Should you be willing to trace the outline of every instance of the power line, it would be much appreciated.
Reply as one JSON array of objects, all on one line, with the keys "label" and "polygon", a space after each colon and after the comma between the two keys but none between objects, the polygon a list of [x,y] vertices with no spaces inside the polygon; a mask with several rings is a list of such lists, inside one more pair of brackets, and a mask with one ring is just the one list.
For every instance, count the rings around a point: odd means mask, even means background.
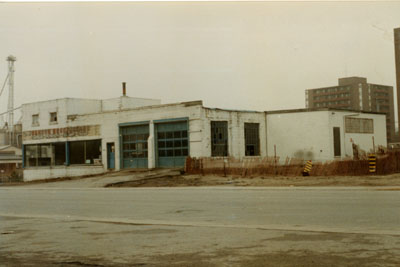
[{"label": "power line", "polygon": [[0,97],[1,96],[4,90],[7,80],[9,76],[9,73],[8,73],[3,85],[2,89],[0,93]]},{"label": "power line", "polygon": [[[21,108],[23,106],[20,106],[11,110],[9,111],[13,111]],[[10,112],[8,111],[0,113],[0,115],[2,115]]]}]

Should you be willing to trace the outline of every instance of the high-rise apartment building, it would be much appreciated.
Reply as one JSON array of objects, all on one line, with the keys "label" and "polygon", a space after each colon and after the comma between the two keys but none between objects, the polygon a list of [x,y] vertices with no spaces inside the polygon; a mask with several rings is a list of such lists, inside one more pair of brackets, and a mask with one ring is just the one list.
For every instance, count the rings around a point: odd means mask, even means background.
[{"label": "high-rise apartment building", "polygon": [[387,138],[389,143],[393,138],[395,133],[395,129],[393,93],[393,87],[391,86],[382,85],[367,83],[367,78],[357,77],[349,77],[345,78],[339,78],[338,85],[334,86],[314,89],[306,89],[306,108],[312,108],[327,107],[351,110],[362,111],[382,112],[386,114],[386,118]]},{"label": "high-rise apartment building", "polygon": [[394,28],[394,36],[395,56],[396,75],[397,87],[397,110],[398,114],[399,132],[399,136],[400,134],[400,107],[399,109],[400,103],[400,28],[396,28],[395,30]]}]

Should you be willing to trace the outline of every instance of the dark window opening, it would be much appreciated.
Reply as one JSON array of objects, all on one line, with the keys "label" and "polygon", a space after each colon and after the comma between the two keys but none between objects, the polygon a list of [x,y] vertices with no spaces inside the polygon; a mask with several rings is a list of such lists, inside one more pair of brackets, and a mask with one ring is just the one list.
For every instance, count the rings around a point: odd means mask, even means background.
[{"label": "dark window opening", "polygon": [[50,122],[57,122],[57,112],[51,112],[50,115]]},{"label": "dark window opening", "polygon": [[57,166],[65,164],[66,155],[65,146],[65,142],[58,143],[41,144],[29,145],[25,145],[24,148],[25,167],[48,166]]},{"label": "dark window opening", "polygon": [[227,121],[211,121],[211,150],[211,154],[213,157],[218,156],[228,156],[228,136]]},{"label": "dark window opening", "polygon": [[70,157],[70,164],[91,164],[100,163],[101,161],[101,140],[91,140],[87,141],[79,141],[71,142],[69,143]]},{"label": "dark window opening", "polygon": [[71,142],[69,143],[70,157],[70,164],[84,164],[85,162],[85,145],[83,141],[79,141],[77,142]]},{"label": "dark window opening", "polygon": [[259,124],[257,123],[246,123],[244,124],[245,144],[245,155],[248,156],[259,156],[260,154],[260,150],[259,129]]}]

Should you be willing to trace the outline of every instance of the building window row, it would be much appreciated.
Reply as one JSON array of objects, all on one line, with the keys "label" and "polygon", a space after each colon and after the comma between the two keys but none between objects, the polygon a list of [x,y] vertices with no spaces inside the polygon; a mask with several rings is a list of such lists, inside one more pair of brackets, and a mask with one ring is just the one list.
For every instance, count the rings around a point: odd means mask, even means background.
[{"label": "building window row", "polygon": [[373,90],[374,89],[386,91],[389,90],[390,87],[383,86],[377,85],[372,85]]},{"label": "building window row", "polygon": [[344,104],[350,105],[350,100],[343,100],[339,101],[332,101],[320,103],[316,103],[315,106],[318,107],[327,107],[335,105],[346,105]]},{"label": "building window row", "polygon": [[320,100],[325,100],[330,99],[350,97],[350,93],[339,93],[341,94],[326,95],[318,96],[314,96],[313,98],[315,101]]},{"label": "building window row", "polygon": [[389,94],[384,92],[375,92],[374,95],[377,96],[389,97]]},{"label": "building window row", "polygon": [[[58,122],[57,113],[58,112],[50,112],[49,115],[49,122],[52,124],[56,124]],[[32,117],[32,126],[39,126],[39,114],[33,114]]]},{"label": "building window row", "polygon": [[101,164],[101,140],[88,140],[86,141],[76,141],[65,143],[67,142],[48,143],[42,144],[24,145],[24,161],[25,167],[50,166],[60,166],[70,164]]},{"label": "building window row", "polygon": [[342,86],[338,87],[328,88],[320,89],[316,89],[315,92],[318,93],[328,93],[335,92],[350,91],[350,86]]}]

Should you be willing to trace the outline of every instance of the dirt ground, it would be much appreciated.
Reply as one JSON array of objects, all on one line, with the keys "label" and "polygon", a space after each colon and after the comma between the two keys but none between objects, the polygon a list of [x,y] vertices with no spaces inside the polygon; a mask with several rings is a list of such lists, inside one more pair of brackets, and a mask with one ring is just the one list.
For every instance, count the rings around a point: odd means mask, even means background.
[{"label": "dirt ground", "polygon": [[379,176],[374,175],[368,176],[310,176],[306,177],[300,176],[291,177],[279,176],[251,177],[250,178],[244,177],[227,176],[227,177],[208,175],[169,175],[158,177],[146,178],[139,180],[110,184],[106,187],[152,187],[199,186],[399,186],[400,190],[400,174],[391,174],[393,175]]},{"label": "dirt ground", "polygon": [[182,169],[133,170],[133,169],[88,176],[59,178],[55,179],[47,179],[27,182],[13,183],[0,183],[0,186],[18,186],[41,187],[84,188],[123,187],[174,187],[197,186],[248,186],[270,187],[310,186],[386,186],[395,187],[390,190],[400,190],[400,173],[388,175],[350,176],[267,176],[245,177],[237,176],[201,175],[200,174],[192,175],[184,174]]},{"label": "dirt ground", "polygon": [[393,235],[358,234],[293,231],[267,230],[235,228],[195,227],[126,224],[85,221],[11,217],[0,216],[0,266],[66,266],[70,267],[89,266],[109,266],[116,267],[139,266],[195,266],[199,267],[212,266],[274,266],[325,267],[340,266],[351,267],[366,266],[370,267],[383,266],[394,267],[399,265],[400,260],[399,245],[399,236]]}]

